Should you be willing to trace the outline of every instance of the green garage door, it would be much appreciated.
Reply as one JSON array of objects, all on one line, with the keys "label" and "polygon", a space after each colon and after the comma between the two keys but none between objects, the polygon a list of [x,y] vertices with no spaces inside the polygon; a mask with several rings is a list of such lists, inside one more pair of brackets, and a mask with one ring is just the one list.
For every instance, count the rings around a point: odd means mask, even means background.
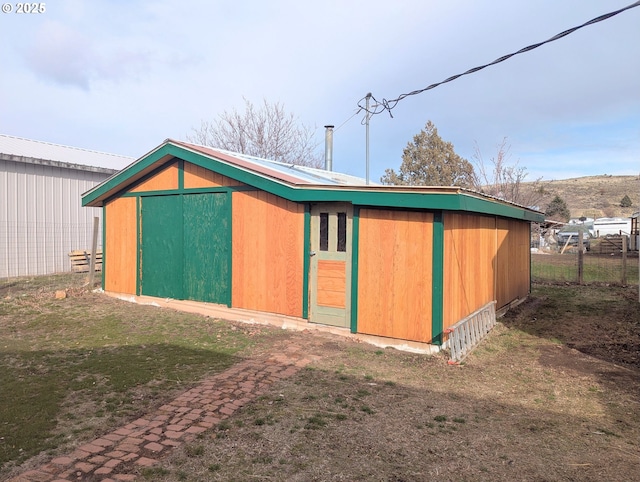
[{"label": "green garage door", "polygon": [[141,294],[176,299],[187,299],[225,304],[230,304],[230,220],[229,197],[228,193],[208,193],[204,194],[143,197],[141,215]]}]

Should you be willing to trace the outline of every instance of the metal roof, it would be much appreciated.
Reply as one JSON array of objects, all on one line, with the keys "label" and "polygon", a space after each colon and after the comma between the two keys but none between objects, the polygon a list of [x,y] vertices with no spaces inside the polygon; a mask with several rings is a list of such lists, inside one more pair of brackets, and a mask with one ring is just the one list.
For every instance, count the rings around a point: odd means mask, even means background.
[{"label": "metal roof", "polygon": [[[465,211],[496,215],[537,222],[544,221],[544,215],[537,211],[455,186],[426,187],[366,185],[365,181],[355,177],[323,170],[294,166],[174,140],[168,139],[162,144],[146,154],[129,166],[82,195],[83,206],[101,207],[109,199],[148,176],[152,175],[169,162],[181,159],[294,202],[349,202],[355,205],[379,207]],[[180,186],[164,193],[181,193],[185,189]]]},{"label": "metal roof", "polygon": [[[295,184],[309,184],[334,186],[338,185],[353,186],[363,186],[367,184],[365,179],[350,175],[337,172],[280,162],[216,148],[168,139],[169,141],[210,156],[220,157],[220,153],[226,156],[225,160],[239,166],[246,167],[255,171],[259,171],[278,179]],[[378,184],[369,182],[370,186]]]},{"label": "metal roof", "polygon": [[[132,163],[135,159],[130,157],[55,144],[46,142],[0,134],[0,155],[4,159],[19,162],[56,165],[56,166],[82,170],[87,170],[111,173]],[[41,161],[50,161],[45,163]]]}]

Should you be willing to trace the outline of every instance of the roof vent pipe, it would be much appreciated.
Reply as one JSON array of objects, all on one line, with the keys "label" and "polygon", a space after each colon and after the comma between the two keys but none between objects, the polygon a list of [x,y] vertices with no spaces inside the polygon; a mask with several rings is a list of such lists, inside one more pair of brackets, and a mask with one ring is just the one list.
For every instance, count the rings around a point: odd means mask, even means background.
[{"label": "roof vent pipe", "polygon": [[328,171],[332,171],[333,142],[333,133],[334,125],[326,125],[325,128],[326,129],[325,134],[325,163],[324,168]]}]

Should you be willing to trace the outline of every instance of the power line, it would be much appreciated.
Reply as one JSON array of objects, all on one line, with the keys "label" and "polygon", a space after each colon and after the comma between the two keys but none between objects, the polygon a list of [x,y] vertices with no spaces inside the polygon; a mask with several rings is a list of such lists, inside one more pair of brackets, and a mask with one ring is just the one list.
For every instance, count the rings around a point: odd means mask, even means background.
[{"label": "power line", "polygon": [[[510,54],[505,55],[487,64],[472,68],[463,73],[452,76],[440,82],[432,84],[424,88],[403,94],[396,98],[391,100],[383,99],[379,101],[369,93],[369,94],[358,101],[359,112],[364,109],[367,113],[367,117],[376,114],[388,111],[390,116],[393,117],[391,110],[395,108],[400,101],[407,97],[419,94],[462,77],[479,71],[487,67],[503,62],[516,55],[531,51],[545,44],[555,41],[568,35],[584,27],[606,20],[627,10],[640,6],[640,0],[632,4],[615,11],[601,15],[583,24],[564,31],[542,42],[530,45]],[[368,109],[361,103],[368,98],[374,100],[373,109]]]}]

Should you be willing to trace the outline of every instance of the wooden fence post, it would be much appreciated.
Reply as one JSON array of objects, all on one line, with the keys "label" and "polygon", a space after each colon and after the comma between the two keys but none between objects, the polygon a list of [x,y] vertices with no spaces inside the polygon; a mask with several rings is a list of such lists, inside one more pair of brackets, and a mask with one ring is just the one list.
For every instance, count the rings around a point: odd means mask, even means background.
[{"label": "wooden fence post", "polygon": [[577,242],[578,250],[578,284],[583,284],[583,269],[584,265],[583,252],[584,243],[583,245],[583,234],[580,230],[578,233],[578,244]]},{"label": "wooden fence post", "polygon": [[622,235],[622,285],[626,287],[627,279],[627,237],[624,235]]},{"label": "wooden fence post", "polygon": [[98,217],[94,217],[93,235],[92,244],[92,249],[90,261],[89,272],[89,277],[88,282],[90,289],[94,289],[93,288],[95,269],[95,263],[97,255],[97,239],[98,235],[99,219]]}]

